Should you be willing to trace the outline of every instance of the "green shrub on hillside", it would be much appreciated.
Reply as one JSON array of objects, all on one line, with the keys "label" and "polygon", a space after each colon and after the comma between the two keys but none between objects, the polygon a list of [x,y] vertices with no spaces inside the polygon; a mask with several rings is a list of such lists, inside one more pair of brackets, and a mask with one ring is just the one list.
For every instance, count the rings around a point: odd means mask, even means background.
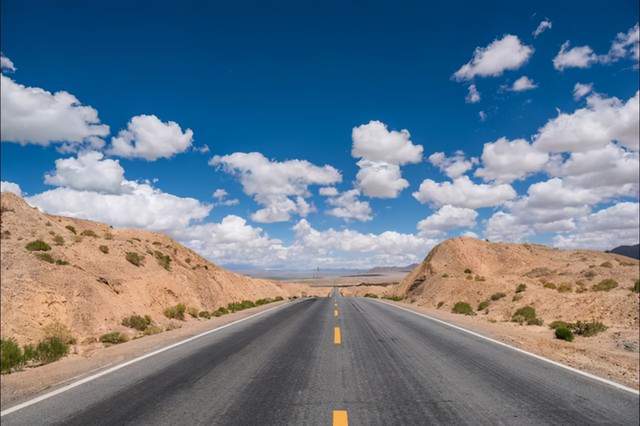
[{"label": "green shrub on hillside", "polygon": [[106,344],[118,344],[126,342],[128,340],[127,336],[120,332],[116,331],[108,333],[101,335],[99,341]]},{"label": "green shrub on hillside", "polygon": [[37,240],[30,242],[24,247],[29,251],[47,251],[51,250],[51,249],[50,245],[45,242],[41,240]]},{"label": "green shrub on hillside", "polygon": [[168,318],[173,319],[184,320],[185,318],[186,307],[184,304],[180,303],[172,307],[166,308],[164,311],[164,315]]},{"label": "green shrub on hillside", "polygon": [[64,245],[64,238],[60,235],[55,235],[53,238],[54,243],[56,246],[60,246]]},{"label": "green shrub on hillside", "polygon": [[534,308],[530,306],[527,306],[520,308],[516,311],[512,317],[512,322],[518,322],[519,324],[536,325],[542,325],[543,321],[536,316],[536,312]]},{"label": "green shrub on hillside", "polygon": [[77,235],[77,232],[74,226],[70,225],[65,226],[66,230],[67,229],[75,235],[76,233]]},{"label": "green shrub on hillside", "polygon": [[485,310],[489,306],[490,302],[487,300],[480,302],[477,309],[479,311]]},{"label": "green shrub on hillside", "polygon": [[24,362],[22,351],[15,339],[11,338],[7,339],[0,339],[0,372],[4,374],[8,373],[15,369],[21,368]]},{"label": "green shrub on hillside", "polygon": [[187,310],[187,312],[190,316],[194,318],[198,318],[199,311],[197,308],[193,307],[189,307]]},{"label": "green shrub on hillside", "polygon": [[464,271],[465,274],[472,274],[472,270],[468,268],[467,267]]},{"label": "green shrub on hillside", "polygon": [[554,321],[549,324],[549,328],[556,330],[558,327],[562,327],[569,328],[570,324],[564,321],[559,320],[555,320],[557,321]]},{"label": "green shrub on hillside", "polygon": [[640,293],[640,279],[638,280],[636,280],[633,287],[632,286],[632,291],[638,293]]},{"label": "green shrub on hillside", "polygon": [[456,302],[452,308],[452,312],[458,314],[471,315],[475,314],[472,308],[468,303],[464,302]]},{"label": "green shrub on hillside", "polygon": [[82,236],[93,237],[91,238],[96,238],[99,236],[92,230],[83,230],[80,235]]},{"label": "green shrub on hillside", "polygon": [[144,317],[136,314],[124,318],[121,322],[122,325],[131,328],[135,329],[139,331],[143,331],[147,329],[151,325],[152,321],[151,316],[145,315]]},{"label": "green shrub on hillside", "polygon": [[518,293],[524,292],[526,289],[526,284],[522,283],[521,283],[517,285],[515,292]]},{"label": "green shrub on hillside", "polygon": [[603,324],[603,323],[596,321],[587,322],[578,320],[576,323],[570,324],[569,328],[571,329],[574,334],[579,335],[585,337],[590,337],[602,332],[606,331],[608,327]]},{"label": "green shrub on hillside", "polygon": [[125,256],[126,260],[130,262],[132,264],[138,267],[142,264],[144,260],[144,256],[139,254],[135,252],[127,252]]},{"label": "green shrub on hillside", "polygon": [[612,279],[605,279],[596,284],[593,285],[592,288],[593,291],[609,291],[617,287],[618,285],[617,281],[616,281]]},{"label": "green shrub on hillside", "polygon": [[55,336],[51,337],[48,337],[38,343],[36,350],[37,355],[36,356],[39,361],[43,363],[48,363],[53,362],[67,355],[69,350],[69,345],[59,337]]},{"label": "green shrub on hillside", "polygon": [[574,340],[574,338],[573,334],[569,328],[561,326],[555,329],[555,336],[557,339],[564,340],[570,342]]},{"label": "green shrub on hillside", "polygon": [[551,289],[556,289],[556,285],[552,282],[544,282],[543,285],[544,288]]},{"label": "green shrub on hillside", "polygon": [[378,297],[378,295],[371,293],[367,293],[363,296],[369,298],[373,298],[377,299]]},{"label": "green shrub on hillside", "polygon": [[498,292],[493,294],[492,294],[490,298],[492,301],[496,301],[502,298],[506,297],[506,294],[502,292]]},{"label": "green shrub on hillside", "polygon": [[211,318],[211,314],[207,311],[203,311],[205,310],[201,311],[200,311],[198,315],[201,318],[209,319]]},{"label": "green shrub on hillside", "polygon": [[387,300],[396,301],[402,301],[404,298],[402,296],[398,296],[392,295],[390,296],[383,296],[382,298]]},{"label": "green shrub on hillside", "polygon": [[102,253],[107,254],[109,253],[109,247],[105,245],[101,245],[100,244],[99,249]]},{"label": "green shrub on hillside", "polygon": [[55,263],[55,259],[48,253],[37,253],[36,256],[39,259],[48,263],[54,264]]},{"label": "green shrub on hillside", "polygon": [[168,271],[172,270],[171,269],[171,264],[172,258],[168,255],[166,255],[161,252],[156,250],[153,254],[157,261],[159,265]]}]

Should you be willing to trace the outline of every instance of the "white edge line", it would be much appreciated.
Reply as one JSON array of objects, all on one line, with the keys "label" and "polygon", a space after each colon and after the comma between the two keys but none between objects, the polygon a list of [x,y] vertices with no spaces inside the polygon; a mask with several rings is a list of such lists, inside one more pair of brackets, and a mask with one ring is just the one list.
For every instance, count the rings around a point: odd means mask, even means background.
[{"label": "white edge line", "polygon": [[639,391],[621,384],[592,374],[569,366],[539,355],[524,350],[508,344],[469,330],[464,328],[422,313],[391,303],[377,300],[377,302],[385,304],[414,314],[469,334],[493,343],[510,349],[537,359],[586,377],[609,385],[621,390],[632,393],[636,395],[640,395]]},{"label": "white edge line", "polygon": [[106,375],[143,360],[154,356],[174,348],[185,344],[205,336],[219,331],[226,328],[259,316],[271,311],[282,308],[289,305],[289,303],[286,303],[264,310],[213,329],[201,333],[159,349],[122,363],[103,371],[84,378],[75,382],[6,409],[0,412],[0,418],[40,402]]}]

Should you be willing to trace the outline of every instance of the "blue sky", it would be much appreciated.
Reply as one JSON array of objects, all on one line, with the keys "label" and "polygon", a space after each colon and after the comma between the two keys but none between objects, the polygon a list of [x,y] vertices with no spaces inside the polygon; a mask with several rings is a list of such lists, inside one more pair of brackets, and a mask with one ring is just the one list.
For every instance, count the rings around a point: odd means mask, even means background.
[{"label": "blue sky", "polygon": [[[615,230],[590,227],[591,215],[618,205],[596,217],[630,217],[637,209],[637,145],[617,139],[617,113],[625,117],[637,110],[638,70],[633,29],[638,24],[638,2],[537,2],[529,6],[505,1],[461,7],[458,3],[427,5],[424,2],[276,2],[205,4],[205,2],[156,2],[153,7],[135,2],[110,3],[2,1],[2,52],[16,70],[4,66],[3,77],[21,85],[51,92],[66,91],[95,110],[110,132],[99,136],[105,142],[97,151],[105,156],[96,161],[116,160],[126,179],[141,184],[148,179],[151,190],[198,201],[185,209],[212,208],[164,225],[161,220],[127,220],[123,212],[110,211],[117,203],[99,198],[133,191],[72,183],[59,176],[45,183],[44,174],[56,177],[56,159],[73,158],[96,148],[85,139],[71,142],[49,140],[36,143],[8,128],[21,118],[3,111],[2,181],[16,183],[31,203],[51,212],[103,220],[108,217],[115,226],[139,226],[168,233],[222,264],[304,265],[311,261],[337,267],[420,260],[437,240],[469,232],[494,240],[531,240],[565,247],[607,248],[610,244],[637,241],[637,220]],[[304,185],[302,198],[312,208],[305,214],[298,205],[286,221],[256,220],[255,212],[274,203],[249,192],[238,175],[207,163],[213,157],[256,151],[274,162],[305,160],[313,166],[330,166],[340,173],[340,183]],[[375,191],[355,178],[361,169],[352,155],[352,128],[377,120],[387,126],[388,131],[408,130],[410,145],[424,148],[419,160],[400,160],[400,172],[407,185],[393,197],[370,196]],[[557,135],[534,150],[550,155],[546,161],[515,179],[484,179],[474,173],[483,166],[483,144],[507,138],[507,142],[523,138],[533,150],[535,136],[544,125],[558,117],[558,109],[574,119],[586,132],[604,134],[586,152],[584,147],[570,147]],[[468,201],[434,201],[433,193],[424,194],[420,203],[414,194],[426,178],[439,183],[452,181],[427,158],[440,151],[448,157],[463,150],[466,159],[479,158],[465,174],[476,185],[511,185],[516,194],[486,207],[470,206]],[[186,146],[165,158],[152,159],[112,150],[112,140],[135,116],[157,116],[156,124],[175,122],[181,135],[191,128],[193,135]],[[559,162],[591,151],[596,159],[610,142],[623,163],[611,167],[626,171],[625,176],[598,177],[602,186],[590,184],[571,171],[548,171]],[[529,186],[560,178],[569,193],[585,194],[570,204],[544,205],[534,221],[509,203],[525,203]],[[477,76],[456,80],[452,75],[473,58],[475,49],[515,36],[520,50],[496,60],[506,63],[481,64]],[[370,204],[369,221],[329,215],[331,198],[317,194],[321,186],[333,186],[341,193],[358,189],[357,201]],[[588,45],[591,51],[565,57],[564,66],[553,66],[564,42],[571,41],[565,50]],[[417,224],[447,205],[476,212],[447,210],[430,222],[425,232]],[[519,92],[507,88],[526,75],[537,87]],[[617,34],[628,36],[620,54],[611,53]],[[592,91],[576,99],[575,83],[591,84]],[[621,131],[632,138],[637,135],[637,118]],[[241,227],[221,226],[225,217],[242,218]],[[292,230],[302,219],[318,235]],[[464,101],[472,84],[481,98],[474,103]],[[98,211],[82,207],[89,198],[102,201]],[[37,195],[57,189],[74,199]],[[533,33],[543,20],[552,24],[535,38]],[[498,211],[511,216],[495,216],[493,231],[487,231],[487,223]],[[225,189],[226,199],[213,200],[214,189]],[[546,212],[568,207],[566,214],[552,218]],[[582,120],[573,113],[582,108],[593,114]],[[507,225],[515,231],[508,234],[495,229]],[[140,143],[133,135],[128,144],[135,148]],[[12,102],[3,85],[3,102]],[[505,65],[520,53],[525,59]],[[482,66],[490,66],[490,75],[482,75]],[[294,203],[300,194],[285,194]],[[238,200],[236,205],[223,205],[224,200]],[[589,126],[593,120],[601,126],[596,131]],[[384,237],[385,230],[399,235]],[[561,192],[546,197],[562,198]]]}]

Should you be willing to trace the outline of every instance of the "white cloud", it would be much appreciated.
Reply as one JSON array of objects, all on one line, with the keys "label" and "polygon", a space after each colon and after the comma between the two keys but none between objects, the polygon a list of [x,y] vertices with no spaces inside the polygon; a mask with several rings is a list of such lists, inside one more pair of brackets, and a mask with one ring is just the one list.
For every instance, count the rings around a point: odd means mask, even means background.
[{"label": "white cloud", "polygon": [[638,65],[637,63],[640,59],[640,30],[639,25],[637,22],[634,27],[630,28],[626,33],[618,33],[610,48],[609,52],[601,57],[600,60],[605,63],[614,62],[620,59],[627,57],[634,59],[636,62],[636,68]]},{"label": "white cloud", "polygon": [[412,194],[420,203],[428,203],[438,206],[443,206],[448,204],[453,206],[473,209],[500,205],[509,200],[514,199],[517,195],[514,189],[508,184],[491,185],[483,184],[475,184],[466,176],[462,176],[453,180],[453,182],[444,182],[438,183],[428,179],[424,180],[420,186],[418,191]]},{"label": "white cloud", "polygon": [[511,87],[510,90],[517,92],[525,91],[534,89],[538,87],[538,85],[536,84],[526,76],[522,76],[515,81]]},{"label": "white cloud", "polygon": [[572,114],[559,113],[557,117],[548,121],[538,132],[534,138],[534,147],[542,151],[555,152],[582,152],[603,147],[615,140],[633,150],[638,150],[640,128],[639,121],[639,91],[625,103],[615,97],[605,98],[597,94],[592,95],[587,98],[587,107],[575,110]]},{"label": "white cloud", "polygon": [[409,186],[409,182],[401,177],[400,167],[395,164],[391,164],[384,162],[376,162],[365,160],[360,160],[357,164],[360,169],[356,176],[357,187],[362,190],[363,194],[369,197],[386,198],[396,198],[400,192]]},{"label": "white cloud", "polygon": [[533,34],[534,38],[536,38],[545,31],[552,28],[552,22],[547,19],[543,19],[539,24],[536,29],[532,34]]},{"label": "white cloud", "polygon": [[422,160],[423,147],[420,145],[414,145],[410,139],[410,134],[408,130],[404,129],[400,131],[388,130],[387,125],[379,121],[373,120],[368,123],[353,128],[352,133],[352,156],[355,158],[361,158],[375,162],[384,162],[392,164],[401,165],[409,163],[418,163]]},{"label": "white cloud", "polygon": [[14,72],[16,71],[16,68],[14,64],[10,59],[0,52],[0,69],[9,71]]},{"label": "white cloud", "polygon": [[480,93],[477,89],[475,84],[471,84],[468,88],[468,93],[465,99],[466,104],[467,103],[476,103],[480,101],[481,99]]},{"label": "white cloud", "polygon": [[495,242],[519,242],[523,241],[533,233],[528,226],[520,224],[517,218],[510,214],[502,211],[498,211],[492,215],[486,224],[484,235],[488,240]]},{"label": "white cloud", "polygon": [[288,221],[292,214],[305,215],[313,209],[303,200],[311,195],[308,189],[309,185],[330,185],[340,182],[342,178],[340,172],[334,168],[327,165],[320,167],[303,160],[290,160],[282,162],[272,161],[260,153],[238,153],[222,156],[215,156],[209,161],[210,165],[219,167],[226,172],[238,177],[246,195],[252,196],[257,203],[264,207],[252,215],[253,220],[264,223]]},{"label": "white cloud", "polygon": [[154,115],[139,115],[131,118],[126,129],[121,130],[111,141],[111,146],[107,152],[111,155],[115,155],[127,158],[142,158],[149,161],[153,161],[162,158],[169,158],[188,149],[191,145],[193,140],[193,130],[187,129],[184,133],[178,124],[172,121],[164,122]]},{"label": "white cloud", "polygon": [[15,183],[7,181],[0,181],[0,192],[9,192],[19,196],[22,196],[22,191],[19,185]]},{"label": "white cloud", "polygon": [[497,39],[484,48],[479,47],[475,49],[474,54],[471,60],[454,73],[453,78],[459,81],[470,80],[477,76],[498,76],[507,70],[514,70],[519,68],[526,63],[534,51],[533,47],[522,44],[520,40],[517,36],[508,34],[501,39]]},{"label": "white cloud", "polygon": [[338,195],[338,192],[336,188],[334,187],[321,187],[318,192],[319,192],[320,195],[325,196],[334,196]]},{"label": "white cloud", "polygon": [[481,122],[482,122],[486,121],[487,117],[487,114],[483,111],[479,111],[479,118]]},{"label": "white cloud", "polygon": [[368,221],[372,219],[372,211],[368,202],[359,200],[360,191],[356,189],[346,191],[337,196],[328,198],[327,203],[334,208],[327,211],[327,214],[347,220]]},{"label": "white cloud", "polygon": [[215,205],[218,206],[233,206],[238,205],[240,201],[237,199],[227,199],[228,194],[227,191],[221,188],[217,188],[212,194],[212,197],[216,200]]},{"label": "white cloud", "polygon": [[474,165],[478,164],[478,159],[474,158],[466,159],[463,151],[456,151],[454,155],[448,158],[443,152],[437,152],[430,155],[428,159],[431,164],[437,167],[450,178],[456,178],[464,174],[471,169]]},{"label": "white cloud", "polygon": [[109,134],[109,126],[100,123],[97,112],[93,107],[81,105],[78,99],[70,93],[63,91],[52,93],[36,87],[27,87],[17,83],[4,75],[0,75],[0,107],[2,111],[0,118],[0,131],[3,141],[23,144],[36,144],[46,146],[53,142],[62,142],[74,145],[78,145]]},{"label": "white cloud", "polygon": [[579,220],[576,231],[567,235],[558,235],[553,238],[554,245],[563,248],[584,248],[605,250],[621,245],[637,244],[640,231],[638,218],[640,214],[638,202],[621,202],[610,207],[602,209]]},{"label": "white cloud", "polygon": [[515,180],[522,179],[531,174],[542,169],[549,159],[548,153],[540,152],[523,139],[518,139],[511,141],[503,137],[493,142],[484,144],[482,156],[482,163],[483,167],[476,170],[475,175],[482,178],[486,181],[495,181],[501,183],[509,183]]},{"label": "white cloud", "polygon": [[587,68],[598,61],[598,57],[589,46],[582,46],[570,48],[570,42],[566,41],[561,47],[559,52],[553,60],[554,68],[561,71],[567,68]]},{"label": "white cloud", "polygon": [[421,234],[436,237],[441,235],[451,230],[459,228],[467,228],[475,226],[476,220],[478,213],[474,210],[466,208],[460,208],[449,205],[445,205],[433,214],[427,218],[422,220],[416,225]]},{"label": "white cloud", "polygon": [[225,198],[228,194],[226,190],[219,188],[215,190],[212,195],[213,197],[214,198],[220,201],[221,200]]},{"label": "white cloud", "polygon": [[591,83],[588,84],[576,83],[574,87],[573,96],[574,100],[578,101],[579,100],[584,97],[588,94],[592,92],[593,88],[593,84]]},{"label": "white cloud", "polygon": [[80,152],[76,158],[56,159],[56,169],[54,173],[45,175],[45,183],[56,186],[62,186],[77,190],[83,190],[110,193],[116,194],[121,193],[128,188],[124,185],[124,170],[117,160],[103,159],[103,154],[95,151]]}]

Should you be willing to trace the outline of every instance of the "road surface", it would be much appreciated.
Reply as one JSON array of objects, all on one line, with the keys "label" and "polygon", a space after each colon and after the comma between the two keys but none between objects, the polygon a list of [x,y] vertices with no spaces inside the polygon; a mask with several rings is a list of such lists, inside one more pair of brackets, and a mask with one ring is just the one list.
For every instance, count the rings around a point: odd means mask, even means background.
[{"label": "road surface", "polygon": [[24,424],[117,425],[121,424],[321,425],[499,424],[639,424],[638,395],[586,377],[376,300],[360,298],[344,298],[334,293],[331,298],[304,299],[275,308],[266,313],[178,346],[2,416],[2,425]]}]

